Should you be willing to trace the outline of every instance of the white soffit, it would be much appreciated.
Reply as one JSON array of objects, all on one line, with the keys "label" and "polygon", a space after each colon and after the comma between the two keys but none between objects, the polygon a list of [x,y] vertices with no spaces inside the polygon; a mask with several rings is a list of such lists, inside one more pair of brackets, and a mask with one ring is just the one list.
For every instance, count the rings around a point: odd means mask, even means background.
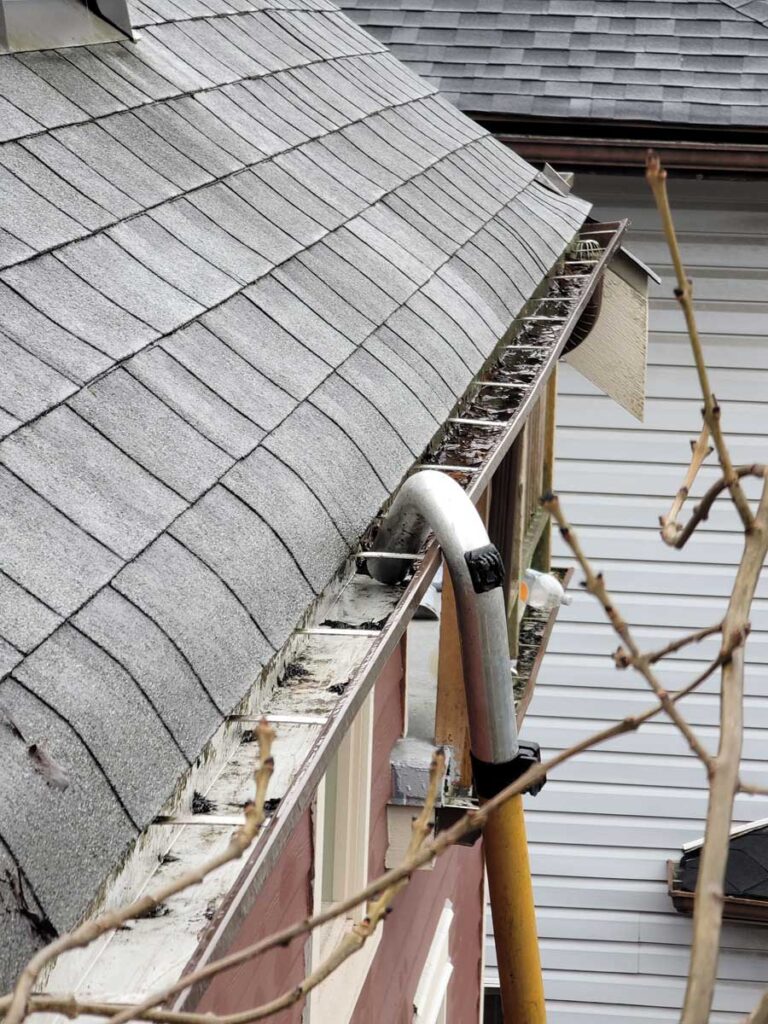
[{"label": "white soffit", "polygon": [[648,333],[648,277],[629,255],[621,252],[605,272],[604,289],[601,309],[594,327],[585,340],[574,350],[565,356],[565,360],[597,387],[640,421],[644,418]]}]

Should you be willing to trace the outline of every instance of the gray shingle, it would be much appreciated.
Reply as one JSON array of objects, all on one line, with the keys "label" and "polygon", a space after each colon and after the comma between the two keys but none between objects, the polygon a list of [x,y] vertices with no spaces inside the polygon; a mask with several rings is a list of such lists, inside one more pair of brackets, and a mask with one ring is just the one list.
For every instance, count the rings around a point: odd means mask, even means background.
[{"label": "gray shingle", "polygon": [[320,239],[326,232],[322,225],[315,221],[304,211],[282,195],[260,177],[256,171],[247,170],[228,177],[227,185],[233,190],[253,208],[256,218],[265,217],[289,237],[303,246],[308,246]]},{"label": "gray shingle", "polygon": [[338,212],[337,223],[363,209],[366,204],[361,195],[341,182],[336,175],[325,166],[320,147],[305,147],[304,149],[282,154],[275,159],[275,165],[283,168],[300,182],[307,182],[311,187],[312,193],[333,210]]},{"label": "gray shingle", "polygon": [[109,367],[112,360],[88,344],[65,331],[5,285],[0,282],[0,328],[10,337],[31,353],[38,355],[42,361],[61,372],[64,376],[80,383]]},{"label": "gray shingle", "polygon": [[[397,376],[421,401],[429,409],[441,424],[455,404],[455,394],[435,367],[428,359],[428,351],[422,352],[389,327],[384,326],[378,329],[365,344],[363,350],[369,352],[384,366]],[[432,329],[419,331],[419,339],[428,334],[436,335]],[[412,322],[419,323],[411,314]]]},{"label": "gray shingle", "polygon": [[109,233],[119,246],[155,275],[206,308],[217,304],[237,290],[238,282],[220,270],[205,258],[181,242],[153,218],[147,214],[116,225]]},{"label": "gray shingle", "polygon": [[263,158],[264,154],[257,148],[253,140],[243,138],[197,99],[189,95],[170,102],[169,107],[242,164],[251,164]]},{"label": "gray shingle", "polygon": [[180,30],[209,55],[233,72],[238,79],[266,73],[262,62],[255,59],[244,49],[233,43],[232,37],[224,35],[218,30],[218,23],[227,19],[205,20],[201,19],[179,25]]},{"label": "gray shingle", "polygon": [[[326,509],[348,544],[355,543],[387,495],[386,490],[360,451],[344,433],[324,414],[305,403],[298,407],[264,442],[264,446],[299,475]],[[348,485],[354,479],[357,485],[354,489]]]},{"label": "gray shingle", "polygon": [[356,309],[374,325],[381,323],[397,308],[398,303],[373,280],[364,274],[352,263],[343,258],[333,251],[327,243],[321,243],[301,254],[300,261],[310,268],[319,279],[324,281],[351,306]]},{"label": "gray shingle", "polygon": [[4,468],[0,467],[0,523],[0,564],[12,577],[46,604],[62,614],[70,614],[119,568],[121,560],[67,519],[52,506]]},{"label": "gray shingle", "polygon": [[315,355],[311,348],[296,339],[268,316],[244,295],[238,295],[203,317],[202,322],[208,329],[266,377],[296,399],[303,400],[330,371],[329,365]]},{"label": "gray shingle", "polygon": [[[409,447],[411,456],[418,456],[425,447],[425,438],[429,438],[443,422],[445,414],[438,419],[418,394],[413,386],[409,387],[384,363],[362,348],[354,353],[339,369],[339,375],[353,386],[360,395],[365,395],[397,433],[400,439]],[[406,458],[401,451],[400,458]],[[444,410],[436,408],[435,412]]]},{"label": "gray shingle", "polygon": [[275,649],[283,645],[314,595],[290,553],[276,534],[249,506],[229,490],[219,486],[206,495],[173,525],[171,532],[174,537],[192,551],[224,581],[245,608]]},{"label": "gray shingle", "polygon": [[[716,126],[756,124],[751,103],[728,94],[726,76],[746,77],[749,46],[768,44],[768,9],[763,0],[744,5],[735,0],[724,0],[703,4],[669,4],[639,0],[607,0],[600,6],[579,7],[580,15],[554,9],[554,0],[532,0],[525,7],[501,0],[490,8],[465,0],[447,0],[437,9],[421,0],[396,0],[385,9],[370,0],[347,0],[342,6],[416,72],[428,74],[438,87],[464,110],[482,114],[601,120],[632,119]],[[683,106],[669,91],[682,84],[679,80],[639,94],[634,69],[690,71],[691,80],[684,82],[702,99],[691,99],[692,107]],[[739,39],[740,46],[722,46],[722,35]],[[768,83],[765,61],[755,67]]]},{"label": "gray shingle", "polygon": [[241,356],[226,345],[200,323],[195,323],[171,336],[163,342],[163,348],[218,395],[264,430],[270,430],[288,414],[296,403],[294,399],[257,370]]},{"label": "gray shingle", "polygon": [[272,649],[241,604],[221,580],[195,556],[173,538],[163,535],[145,552],[121,571],[114,581],[114,587],[149,615],[180,649],[222,712],[229,713],[235,708],[259,673],[260,667],[272,655]]},{"label": "gray shingle", "polygon": [[123,310],[145,324],[148,329],[164,334],[204,311],[202,306],[157,276],[110,238],[103,233],[59,250],[56,255],[59,260]]},{"label": "gray shingle", "polygon": [[257,212],[231,188],[222,182],[202,189],[190,196],[190,201],[208,217],[234,237],[274,264],[282,261],[300,250],[301,245],[262,215]]},{"label": "gray shingle", "polygon": [[[98,60],[143,94],[154,100],[166,98],[177,94],[184,89],[194,88],[194,84],[187,75],[183,75],[180,81],[172,82],[174,62],[152,60],[152,47],[142,47],[140,51],[133,43],[116,42],[93,47],[92,51]],[[142,55],[146,53],[146,60]]]},{"label": "gray shingle", "polygon": [[227,473],[223,481],[224,486],[233,491],[269,524],[291,553],[316,592],[321,592],[348,553],[348,547],[324,507],[306,485],[301,477],[264,448],[260,447]]},{"label": "gray shingle", "polygon": [[471,378],[470,366],[477,356],[466,334],[452,321],[438,310],[436,306],[419,294],[388,320],[386,326],[426,360],[454,395],[463,392]]},{"label": "gray shingle", "polygon": [[93,117],[100,117],[124,108],[124,104],[95,81],[82,72],[62,54],[52,50],[20,53],[18,59],[59,93],[69,98],[81,109]]},{"label": "gray shingle", "polygon": [[337,374],[333,374],[324,381],[311,397],[311,402],[341,428],[348,437],[354,442],[389,492],[393,493],[413,461],[413,456],[399,432],[399,424],[387,420],[379,410],[375,402],[354,385]]},{"label": "gray shingle", "polygon": [[233,459],[208,440],[122,368],[82,390],[71,400],[70,405],[87,421],[139,464],[189,501],[193,501],[229,468]]},{"label": "gray shingle", "polygon": [[21,652],[27,652],[36,646],[50,634],[62,620],[61,616],[49,608],[7,575],[0,571],[0,633]]},{"label": "gray shingle", "polygon": [[0,408],[0,438],[5,436],[17,428],[20,424],[19,420]]},{"label": "gray shingle", "polygon": [[6,336],[0,333],[0,362],[4,368],[0,380],[0,406],[22,421],[26,421],[70,395],[76,388],[75,384],[28,352]]},{"label": "gray shingle", "polygon": [[41,129],[41,124],[20,110],[0,95],[0,143],[21,137]]},{"label": "gray shingle", "polygon": [[210,84],[219,85],[233,81],[238,77],[237,73],[220,62],[203,47],[183,31],[181,26],[169,23],[147,29],[148,34],[154,37],[160,45],[205,76]]},{"label": "gray shingle", "polygon": [[149,215],[190,249],[241,284],[249,283],[266,273],[271,267],[270,262],[237,239],[186,199],[182,199],[153,210]]},{"label": "gray shingle", "polygon": [[69,217],[79,225],[92,230],[102,227],[114,219],[110,213],[55,172],[21,145],[14,143],[0,147],[0,163],[61,212]]},{"label": "gray shingle", "polygon": [[85,233],[85,229],[51,203],[34,191],[15,175],[0,167],[0,186],[3,196],[3,202],[0,214],[0,226],[31,248],[28,256],[71,240]]},{"label": "gray shingle", "polygon": [[245,294],[289,333],[305,344],[309,345],[318,356],[332,366],[338,365],[353,349],[352,344],[334,327],[303,302],[296,300],[291,291],[273,277],[267,277],[248,289]]},{"label": "gray shingle", "polygon": [[12,55],[0,61],[0,94],[19,110],[33,119],[46,128],[53,128],[61,125],[85,120],[88,115]]},{"label": "gray shingle", "polygon": [[48,255],[26,264],[9,268],[2,273],[2,278],[40,311],[62,327],[100,351],[114,358],[119,358],[141,347],[157,335],[156,331],[121,308],[70,270],[56,256]]},{"label": "gray shingle", "polygon": [[331,249],[349,265],[353,267],[385,293],[397,304],[403,304],[415,290],[414,283],[401,270],[396,260],[379,255],[374,248],[364,243],[354,234],[343,228],[327,239],[327,246]]},{"label": "gray shingle", "polygon": [[0,266],[8,266],[27,259],[35,255],[35,250],[6,230],[0,228]]},{"label": "gray shingle", "polygon": [[151,104],[138,109],[134,113],[157,134],[167,140],[174,148],[182,153],[194,153],[195,162],[202,167],[213,177],[217,178],[238,169],[242,166],[241,161],[183,117],[180,113],[169,104]]},{"label": "gray shingle", "polygon": [[221,721],[218,709],[183,656],[163,632],[146,614],[111,587],[104,587],[72,620],[77,628],[118,661],[151,699],[158,712],[172,731],[182,749],[190,759],[194,759]]},{"label": "gray shingle", "polygon": [[177,194],[181,190],[168,179],[158,173],[141,158],[134,154],[94,122],[58,130],[54,137],[100,175],[104,177],[118,189],[143,207],[156,204]]},{"label": "gray shingle", "polygon": [[275,277],[285,288],[291,294],[297,298],[322,319],[328,329],[339,332],[354,345],[359,345],[368,337],[375,327],[374,320],[364,315],[320,277],[317,270],[322,274],[325,269],[315,263],[315,271],[306,266],[303,260],[296,259],[289,262],[275,272]]},{"label": "gray shingle", "polygon": [[239,458],[251,451],[264,435],[264,431],[234,408],[161,348],[155,347],[140,354],[126,364],[126,369],[167,405],[214,443],[234,457]]},{"label": "gray shingle", "polygon": [[54,173],[62,175],[79,193],[91,199],[110,214],[112,219],[128,216],[139,211],[140,205],[127,194],[108,181],[100,172],[101,168],[95,169],[88,164],[51,135],[43,134],[23,141],[23,146],[31,152]]},{"label": "gray shingle", "polygon": [[[22,743],[4,741],[0,746],[0,834],[14,853],[49,918],[57,929],[64,930],[73,926],[109,871],[108,865],[116,864],[137,832],[93,758],[68,724],[15,682],[7,679],[0,684],[0,700],[8,709],[24,736],[31,742],[43,742],[46,751],[66,774],[70,784],[63,793],[49,786],[34,766]],[[46,821],[56,839],[54,843],[42,842],[38,814]],[[70,884],[61,886],[61,877],[71,877]],[[27,813],[30,806],[36,807],[37,815]]]},{"label": "gray shingle", "polygon": [[[17,973],[19,960],[26,963],[46,941],[30,925],[29,917],[20,910],[16,892],[9,883],[0,888],[0,917],[4,925],[4,941],[0,949],[0,976],[14,977]],[[21,892],[26,905],[25,909],[41,918],[45,915],[31,890],[29,883],[23,873],[19,874],[17,865],[0,836],[0,878],[16,880],[14,885]],[[19,744],[15,752],[20,761],[24,757],[23,744]]]},{"label": "gray shingle", "polygon": [[128,79],[114,70],[96,56],[101,47],[96,48],[95,52],[86,47],[73,47],[67,49],[64,54],[65,58],[77,67],[87,76],[117,98],[121,103],[129,107],[152,100],[151,94],[147,93],[131,84]]},{"label": "gray shingle", "polygon": [[186,503],[101,436],[70,409],[58,407],[31,426],[23,429],[3,441],[0,451],[2,462],[38,493],[97,540],[123,557],[130,557],[143,547],[185,507]]},{"label": "gray shingle", "polygon": [[182,151],[172,145],[143,121],[132,113],[123,113],[102,119],[99,124],[122,145],[160,175],[186,192],[211,180],[212,175],[199,164],[191,159]]},{"label": "gray shingle", "polygon": [[165,797],[171,792],[186,762],[172,737],[172,722],[165,728],[150,702],[127,672],[112,658],[72,626],[64,624],[15,670],[15,678],[62,716],[87,745],[113,786],[134,821],[145,821],[158,812]]}]

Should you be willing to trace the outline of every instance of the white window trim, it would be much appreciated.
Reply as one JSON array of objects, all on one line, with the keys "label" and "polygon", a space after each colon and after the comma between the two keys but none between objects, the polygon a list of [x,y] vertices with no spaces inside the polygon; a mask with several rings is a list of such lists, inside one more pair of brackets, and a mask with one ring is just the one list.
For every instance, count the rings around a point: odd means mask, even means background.
[{"label": "white window trim", "polygon": [[[333,897],[337,900],[353,894],[368,882],[373,733],[374,691],[370,692],[337,752],[337,809],[334,831]],[[308,1006],[310,1024],[346,1024],[350,1021],[382,937],[381,924],[372,937],[310,994]],[[323,898],[323,882],[325,873],[324,852],[326,841],[326,778],[318,788],[316,807],[313,912],[319,913],[327,903]],[[363,905],[355,914],[345,915],[314,931],[311,942],[310,970],[315,971],[366,909]]]},{"label": "white window trim", "polygon": [[414,1024],[447,1024],[447,990],[453,971],[453,965],[450,959],[450,931],[454,916],[453,904],[448,899],[441,913],[414,998],[413,1006],[414,1010],[413,1020]]}]

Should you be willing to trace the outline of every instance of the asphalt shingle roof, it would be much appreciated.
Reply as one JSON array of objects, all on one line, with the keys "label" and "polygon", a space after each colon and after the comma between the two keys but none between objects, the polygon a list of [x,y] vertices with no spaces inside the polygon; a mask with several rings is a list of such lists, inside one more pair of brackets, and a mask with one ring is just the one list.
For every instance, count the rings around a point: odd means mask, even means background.
[{"label": "asphalt shingle roof", "polygon": [[482,115],[642,121],[709,126],[768,127],[768,0],[410,0],[342,0],[341,6],[413,70],[434,84],[462,110]]},{"label": "asphalt shingle roof", "polygon": [[[436,94],[326,0],[217,0],[215,16],[199,0],[144,0],[133,5],[138,41],[0,57],[2,203],[0,215],[0,664],[0,979],[5,985],[41,936],[32,917],[46,916],[57,930],[72,926],[129,844],[156,813],[227,713],[237,705],[434,433],[521,307],[583,221],[587,206],[537,185],[534,170]],[[70,779],[65,791],[50,786],[26,749],[39,742]],[[29,913],[18,912],[20,886]]]}]

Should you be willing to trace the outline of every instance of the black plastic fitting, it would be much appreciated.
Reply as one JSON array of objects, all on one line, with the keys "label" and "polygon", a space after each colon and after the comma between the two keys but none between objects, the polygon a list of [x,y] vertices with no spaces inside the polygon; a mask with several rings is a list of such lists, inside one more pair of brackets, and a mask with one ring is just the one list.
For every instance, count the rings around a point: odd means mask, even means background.
[{"label": "black plastic fitting", "polygon": [[[471,757],[475,790],[480,799],[490,799],[519,778],[532,766],[541,762],[540,744],[531,741],[519,741],[518,755],[508,762],[494,764]],[[546,781],[546,774],[527,787],[524,792],[534,796],[540,792]]]}]

